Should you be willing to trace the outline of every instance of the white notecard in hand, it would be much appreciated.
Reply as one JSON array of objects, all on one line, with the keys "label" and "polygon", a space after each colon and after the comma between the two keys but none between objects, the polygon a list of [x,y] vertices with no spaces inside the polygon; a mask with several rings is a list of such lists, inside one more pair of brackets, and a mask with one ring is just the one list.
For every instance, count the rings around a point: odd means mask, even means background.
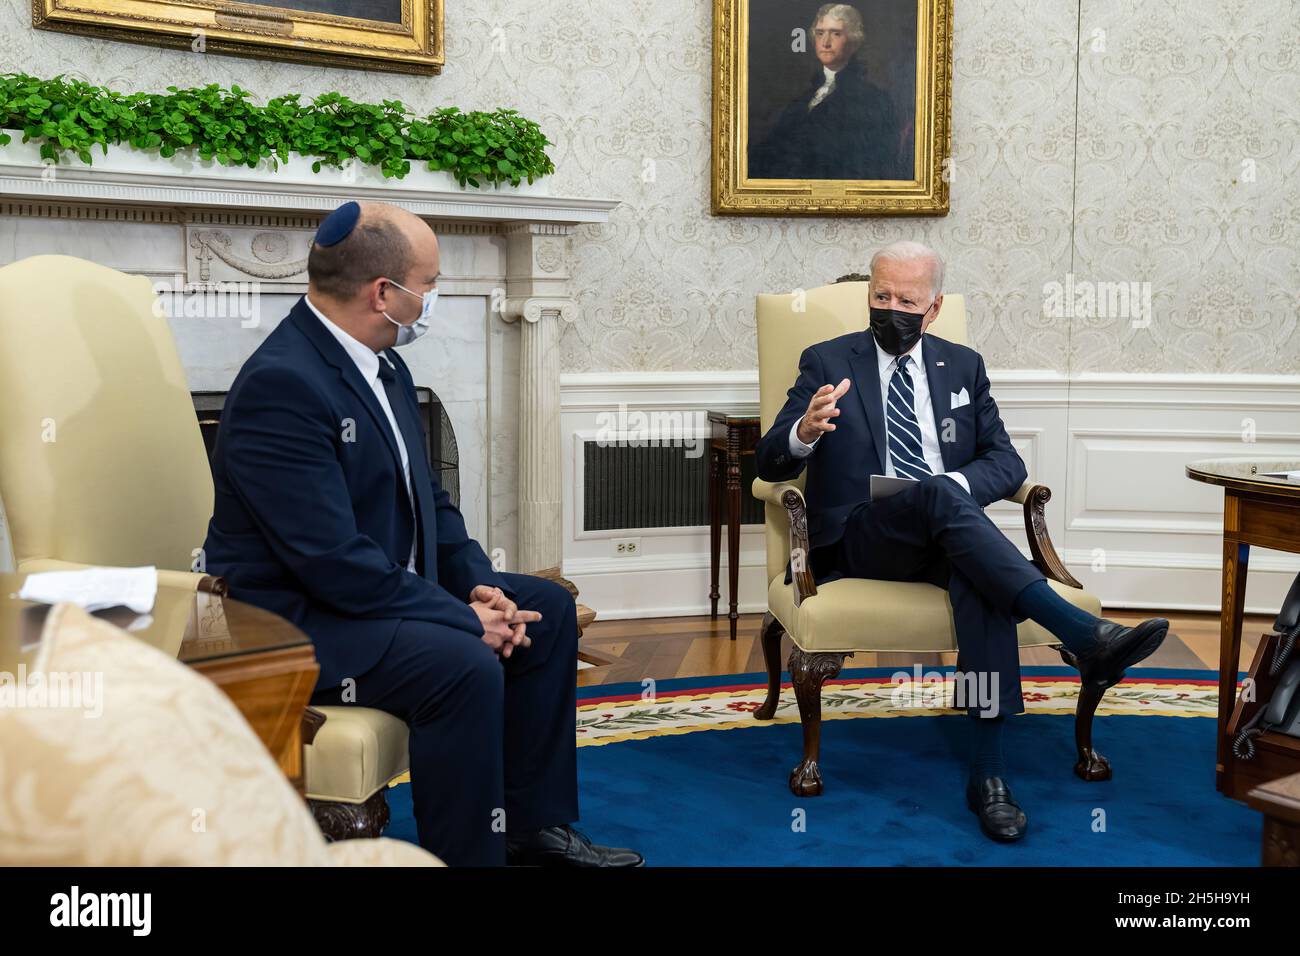
[{"label": "white notecard in hand", "polygon": [[94,611],[117,606],[124,606],[139,614],[149,613],[153,608],[157,589],[157,572],[154,566],[132,568],[100,567],[77,570],[32,573],[27,577],[18,595],[20,599],[46,604],[73,603],[88,611]]}]

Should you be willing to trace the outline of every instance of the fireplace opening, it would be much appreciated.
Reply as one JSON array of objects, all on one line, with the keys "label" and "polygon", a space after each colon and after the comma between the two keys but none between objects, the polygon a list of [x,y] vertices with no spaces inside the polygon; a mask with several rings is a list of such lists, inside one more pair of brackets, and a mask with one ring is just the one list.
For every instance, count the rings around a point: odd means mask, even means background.
[{"label": "fireplace opening", "polygon": [[[442,403],[430,387],[416,386],[426,452],[432,472],[455,506],[460,507],[460,497],[458,458],[458,448],[451,422]],[[198,421],[210,463],[214,452],[226,391],[197,391],[191,393]]]}]

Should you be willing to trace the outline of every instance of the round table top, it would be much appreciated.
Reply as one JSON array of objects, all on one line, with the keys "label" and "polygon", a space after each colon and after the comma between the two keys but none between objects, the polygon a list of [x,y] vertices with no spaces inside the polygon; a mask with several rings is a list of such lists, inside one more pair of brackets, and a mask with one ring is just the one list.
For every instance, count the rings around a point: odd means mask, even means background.
[{"label": "round table top", "polygon": [[[140,616],[124,607],[105,609],[92,615],[127,630],[130,634],[193,667],[222,659],[310,644],[310,639],[294,625],[275,614],[228,597],[182,588],[159,586],[152,613]],[[0,672],[16,673],[20,663],[31,670],[49,607],[17,598],[26,574],[0,574]]]},{"label": "round table top", "polygon": [[[1300,459],[1284,459],[1236,457],[1196,460],[1186,465],[1186,474],[1190,479],[1242,490],[1253,490],[1279,494],[1293,494],[1300,498]],[[1296,472],[1295,480],[1266,473]]]}]

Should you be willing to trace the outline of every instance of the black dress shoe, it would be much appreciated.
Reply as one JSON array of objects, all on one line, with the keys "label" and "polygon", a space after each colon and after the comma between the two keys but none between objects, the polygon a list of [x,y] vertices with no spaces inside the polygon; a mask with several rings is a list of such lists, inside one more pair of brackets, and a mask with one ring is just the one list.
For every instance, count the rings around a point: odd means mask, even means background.
[{"label": "black dress shoe", "polygon": [[1013,842],[1023,837],[1027,829],[1027,816],[1015,800],[1006,782],[1001,777],[989,777],[977,783],[972,779],[968,781],[966,796],[969,808],[978,815],[982,831],[993,840],[1001,842]]},{"label": "black dress shoe", "polygon": [[630,867],[644,866],[644,858],[633,850],[595,845],[583,833],[566,824],[541,829],[518,837],[507,835],[507,864],[514,866]]},{"label": "black dress shoe", "polygon": [[1094,647],[1083,654],[1071,655],[1080,672],[1082,681],[1087,684],[1098,684],[1107,688],[1121,681],[1127,668],[1147,658],[1158,649],[1168,634],[1169,622],[1165,619],[1155,617],[1130,628],[1102,618],[1094,627]]}]

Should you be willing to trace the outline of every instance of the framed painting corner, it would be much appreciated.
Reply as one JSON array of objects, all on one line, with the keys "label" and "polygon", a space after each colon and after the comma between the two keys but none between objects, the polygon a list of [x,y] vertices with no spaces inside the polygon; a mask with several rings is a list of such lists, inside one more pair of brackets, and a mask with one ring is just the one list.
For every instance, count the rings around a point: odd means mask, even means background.
[{"label": "framed painting corner", "polygon": [[235,0],[32,0],[34,28],[95,38],[212,53],[343,68],[426,75],[440,74],[444,63],[444,0],[277,0],[267,3]]}]

